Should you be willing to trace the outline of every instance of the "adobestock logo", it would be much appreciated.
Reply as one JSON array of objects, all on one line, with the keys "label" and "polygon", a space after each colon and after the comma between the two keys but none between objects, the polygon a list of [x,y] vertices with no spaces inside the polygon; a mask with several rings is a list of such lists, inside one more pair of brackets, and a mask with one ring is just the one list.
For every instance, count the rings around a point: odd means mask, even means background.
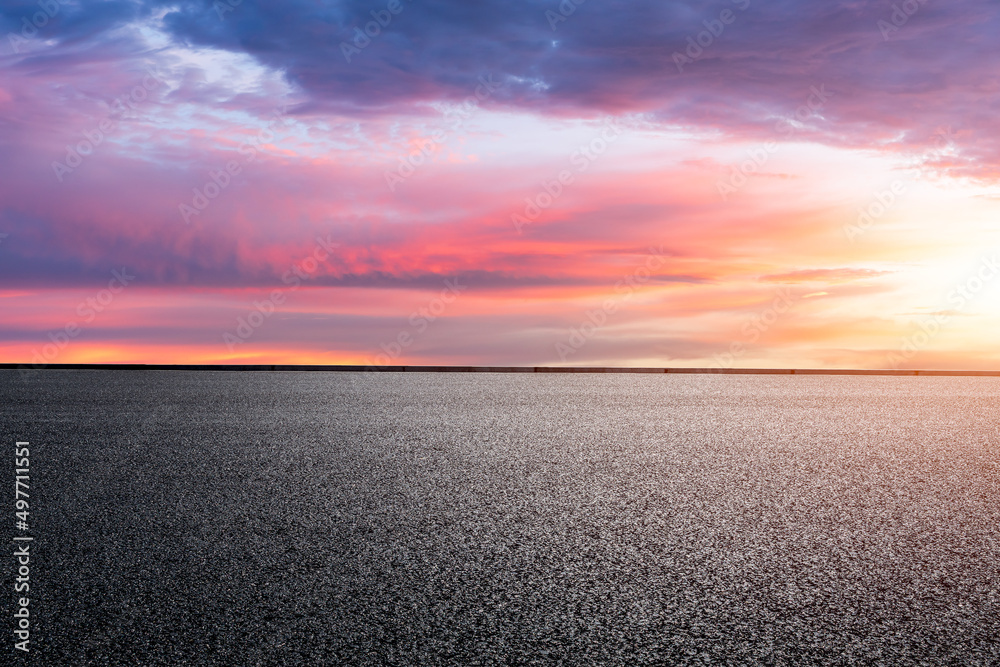
[{"label": "adobestock logo", "polygon": [[243,141],[237,149],[240,154],[246,156],[242,163],[232,159],[218,169],[209,172],[209,179],[200,187],[193,188],[193,196],[190,203],[181,202],[178,206],[180,215],[186,224],[190,224],[192,217],[199,215],[232,184],[234,178],[242,172],[244,166],[254,162],[258,154],[258,147],[272,142],[277,138],[272,128],[286,121],[287,107],[281,107],[273,112],[271,119],[265,127],[259,129],[255,135]]},{"label": "adobestock logo", "polygon": [[856,223],[851,225],[845,225],[843,229],[848,239],[852,242],[867,231],[893,207],[898,200],[897,198],[906,192],[906,184],[898,180],[892,183],[888,189],[873,193],[873,201],[866,206],[858,210],[858,217]]},{"label": "adobestock logo", "polygon": [[[553,206],[567,186],[571,185],[575,179],[573,171],[567,169],[559,172],[554,179],[541,181],[541,190],[531,197],[524,197],[525,205],[521,213],[511,213],[511,222],[518,234],[522,234],[522,229],[525,225],[535,222],[544,211]],[[605,121],[605,125],[600,135],[592,139],[589,143],[582,145],[570,156],[569,161],[579,174],[586,172],[593,163],[606,153],[608,149],[620,136],[622,131],[614,117],[607,117]]]},{"label": "adobestock logo", "polygon": [[235,8],[242,4],[243,0],[215,0],[213,4],[213,8],[216,12],[220,20],[225,20],[226,14],[235,10]]},{"label": "adobestock logo", "polygon": [[[738,191],[749,182],[750,177],[759,172],[781,147],[776,141],[772,140],[757,148],[747,150],[748,160],[744,160],[738,167],[731,167],[728,180],[717,181],[716,187],[723,202],[727,202],[730,196]],[[779,119],[774,126],[774,131],[786,140],[798,130],[793,120],[800,124],[819,114],[820,110],[835,93],[826,89],[826,85],[822,84],[818,87],[812,86],[804,104],[795,109],[792,119],[786,118]]]},{"label": "adobestock logo", "polygon": [[382,30],[390,25],[394,17],[400,14],[405,7],[400,0],[389,0],[384,10],[371,10],[370,14],[374,20],[366,22],[363,27],[355,27],[353,40],[349,43],[343,40],[339,45],[347,63],[351,63],[353,57],[359,54],[372,43],[373,39],[381,34]]},{"label": "adobestock logo", "polygon": [[586,2],[586,0],[562,0],[558,6],[558,13],[551,10],[546,10],[544,15],[552,31],[556,31],[558,24],[567,20],[569,16],[575,13],[578,7]]},{"label": "adobestock logo", "polygon": [[789,288],[778,289],[770,306],[750,317],[745,321],[741,329],[743,340],[735,340],[731,342],[727,351],[721,354],[713,355],[713,368],[720,369],[732,368],[736,361],[746,353],[748,344],[754,344],[787,313],[795,306],[793,296]]},{"label": "adobestock logo", "polygon": [[70,0],[38,0],[37,4],[42,10],[33,14],[29,20],[28,16],[22,16],[20,34],[8,33],[8,40],[14,54],[19,54],[21,46],[25,45],[39,34],[39,30],[47,26],[51,20],[60,12],[61,6],[70,4]]},{"label": "adobestock logo", "polygon": [[[389,191],[395,192],[398,185],[402,183],[411,176],[422,166],[432,159],[439,146],[443,146],[448,141],[448,134],[444,129],[438,128],[414,150],[407,155],[397,157],[398,165],[395,170],[383,172]],[[480,103],[485,101],[504,85],[502,82],[494,81],[492,73],[485,76],[480,76],[473,95],[468,96],[459,107],[448,110],[445,115],[450,124],[449,131],[457,132],[479,107]]]},{"label": "adobestock logo", "polygon": [[[689,65],[700,59],[704,54],[706,49],[710,48],[715,42],[725,32],[726,26],[733,25],[738,15],[728,8],[720,12],[718,19],[707,19],[702,22],[705,29],[686,39],[688,45],[683,53],[675,51],[672,55],[673,61],[679,73],[684,73],[684,65]],[[744,11],[750,7],[750,0],[732,0],[739,10]]]},{"label": "adobestock logo", "polygon": [[237,317],[234,332],[224,332],[222,338],[229,352],[235,352],[236,346],[249,340],[253,335],[286,301],[286,292],[295,291],[301,287],[302,281],[310,279],[319,268],[322,262],[326,262],[341,244],[332,242],[330,234],[325,239],[317,236],[312,253],[290,267],[282,276],[282,283],[289,287],[272,290],[266,299],[259,301],[255,300],[252,304],[253,308],[244,316]]},{"label": "adobestock logo", "polygon": [[596,335],[598,331],[608,323],[610,317],[619,311],[619,300],[629,300],[638,289],[654,278],[658,269],[666,263],[663,245],[658,248],[649,248],[651,254],[646,259],[644,265],[638,267],[618,281],[614,286],[616,294],[625,296],[604,299],[600,307],[585,312],[586,319],[576,327],[571,327],[566,340],[555,343],[555,351],[561,361],[566,362],[569,356],[582,349],[587,342]]},{"label": "adobestock logo", "polygon": [[920,10],[921,6],[927,4],[929,0],[905,0],[901,3],[895,3],[891,6],[893,10],[888,21],[881,19],[877,21],[876,25],[883,37],[884,41],[889,41],[889,36],[898,31],[908,22],[910,18]]},{"label": "adobestock logo", "polygon": [[389,365],[403,353],[404,349],[413,344],[418,336],[426,331],[432,322],[443,316],[449,305],[455,302],[468,285],[461,285],[457,279],[445,279],[444,284],[445,288],[425,306],[412,313],[407,320],[413,332],[405,329],[397,333],[395,338],[388,343],[384,342],[380,344],[381,353],[368,361],[367,370],[376,370],[381,366]]},{"label": "adobestock logo", "polygon": [[1000,258],[995,254],[990,257],[982,259],[976,271],[951,289],[946,296],[946,302],[952,309],[934,314],[917,323],[919,330],[903,338],[897,352],[890,353],[888,357],[889,366],[894,370],[899,369],[900,365],[910,360],[936,337],[953,316],[961,314],[995,278],[1000,272]]},{"label": "adobestock logo", "polygon": [[82,324],[90,324],[102,313],[110,307],[118,295],[135,280],[136,276],[129,274],[126,266],[119,270],[111,270],[112,277],[108,282],[106,288],[99,291],[94,295],[83,300],[77,305],[76,314],[82,318],[82,322],[75,320],[67,322],[61,329],[47,333],[50,342],[45,344],[40,349],[32,349],[31,366],[21,366],[19,370],[21,377],[25,379],[34,376],[35,372],[44,368],[50,363],[54,362],[59,355],[82,331]]},{"label": "adobestock logo", "polygon": [[137,109],[137,105],[148,99],[150,93],[163,82],[160,75],[150,67],[142,81],[122,97],[116,98],[112,104],[113,112],[108,117],[101,120],[96,127],[83,132],[84,138],[76,144],[66,146],[66,156],[64,162],[53,161],[52,165],[56,178],[60,182],[82,164],[85,158],[93,154],[98,147],[117,130],[128,111]]}]

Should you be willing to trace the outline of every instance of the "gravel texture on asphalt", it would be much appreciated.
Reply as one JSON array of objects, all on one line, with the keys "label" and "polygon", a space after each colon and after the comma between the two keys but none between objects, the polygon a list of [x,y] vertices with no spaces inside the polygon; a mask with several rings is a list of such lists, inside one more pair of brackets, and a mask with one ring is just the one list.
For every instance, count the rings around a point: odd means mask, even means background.
[{"label": "gravel texture on asphalt", "polygon": [[[25,380],[15,371],[0,371],[0,434],[11,450],[15,440],[31,441],[32,643],[27,665],[734,665],[1000,665],[1000,379],[937,377],[283,373],[45,371]],[[13,558],[4,558],[5,588],[13,581]]]}]

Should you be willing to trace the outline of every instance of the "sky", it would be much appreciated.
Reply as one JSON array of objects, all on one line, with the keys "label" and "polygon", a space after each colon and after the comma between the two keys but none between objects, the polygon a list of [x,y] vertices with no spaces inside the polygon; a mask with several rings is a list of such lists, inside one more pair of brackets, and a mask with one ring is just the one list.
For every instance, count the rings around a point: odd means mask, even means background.
[{"label": "sky", "polygon": [[369,1],[3,0],[0,11],[0,362],[16,363],[216,363],[983,369],[1000,369],[1000,130],[1000,4],[995,0],[649,2],[373,0]]}]

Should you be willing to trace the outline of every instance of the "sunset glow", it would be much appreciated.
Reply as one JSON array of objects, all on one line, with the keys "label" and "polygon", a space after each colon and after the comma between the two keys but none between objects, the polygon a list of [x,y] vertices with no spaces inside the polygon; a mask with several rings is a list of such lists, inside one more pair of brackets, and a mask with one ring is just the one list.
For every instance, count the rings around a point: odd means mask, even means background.
[{"label": "sunset glow", "polygon": [[[1000,135],[996,133],[998,21],[995,3],[923,4],[903,24],[891,26],[892,2],[631,2],[626,9],[585,2],[555,21],[556,3],[408,3],[362,47],[354,38],[386,3],[292,2],[264,6],[247,0],[222,12],[208,2],[108,2],[96,7],[68,3],[30,38],[21,32],[37,3],[5,3],[0,14],[0,219],[0,361],[37,364],[82,362],[577,365],[1000,369],[995,333],[1000,329]],[[726,9],[734,19],[689,63],[677,58]],[[940,47],[948,58],[922,55]]]}]

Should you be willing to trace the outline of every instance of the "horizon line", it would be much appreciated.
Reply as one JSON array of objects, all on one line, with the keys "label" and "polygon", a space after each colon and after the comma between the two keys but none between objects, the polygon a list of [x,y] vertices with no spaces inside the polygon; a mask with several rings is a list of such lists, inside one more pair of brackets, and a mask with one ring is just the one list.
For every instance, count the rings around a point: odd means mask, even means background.
[{"label": "horizon line", "polygon": [[599,366],[575,367],[542,366],[398,365],[375,366],[355,365],[254,364],[187,364],[87,363],[75,364],[63,363],[38,366],[24,363],[0,363],[0,370],[16,370],[28,373],[49,370],[106,370],[268,372],[405,372],[538,373],[592,373],[753,374],[822,375],[944,376],[977,376],[1000,377],[1000,370],[865,369],[767,368],[657,367],[603,367]]}]

